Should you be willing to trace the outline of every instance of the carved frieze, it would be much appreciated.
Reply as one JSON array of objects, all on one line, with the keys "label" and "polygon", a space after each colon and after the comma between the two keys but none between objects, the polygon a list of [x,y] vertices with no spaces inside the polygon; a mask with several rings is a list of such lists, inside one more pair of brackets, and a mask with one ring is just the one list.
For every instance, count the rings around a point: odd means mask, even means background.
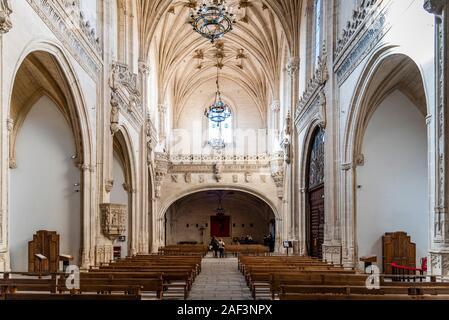
[{"label": "carved frieze", "polygon": [[115,240],[119,236],[126,232],[126,227],[127,207],[126,205],[106,203],[100,204],[101,216],[101,221],[102,231],[105,237],[109,238],[111,240]]},{"label": "carved frieze", "polygon": [[354,35],[365,23],[367,19],[371,14],[373,10],[375,5],[380,1],[376,0],[362,0],[358,6],[353,10],[352,19],[347,22],[341,36],[337,41],[337,47],[336,45],[335,55],[338,56],[340,55],[345,47],[351,40]]},{"label": "carved frieze", "polygon": [[381,9],[380,3],[390,3],[389,1],[369,0],[361,1],[360,7],[356,9],[352,20],[348,22],[348,26],[343,33],[343,37],[337,42],[337,48],[334,53],[335,61],[334,70],[337,75],[337,81],[340,86],[366,56],[380,41],[389,30],[391,26],[388,21],[387,17],[388,13],[388,6],[384,5]]},{"label": "carved frieze", "polygon": [[47,0],[26,0],[48,27],[52,30],[55,35],[66,47],[77,61],[90,76],[96,81],[98,78],[99,73],[103,66],[102,57],[102,45],[100,39],[95,35],[95,31],[91,26],[89,22],[85,20],[84,16],[79,9],[79,0],[65,0],[61,1]]}]

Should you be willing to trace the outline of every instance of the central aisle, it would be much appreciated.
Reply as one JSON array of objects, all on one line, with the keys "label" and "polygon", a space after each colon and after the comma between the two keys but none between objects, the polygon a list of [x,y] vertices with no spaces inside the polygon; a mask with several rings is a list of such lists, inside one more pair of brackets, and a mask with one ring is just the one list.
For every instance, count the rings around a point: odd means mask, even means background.
[{"label": "central aisle", "polygon": [[251,293],[242,274],[238,271],[238,262],[237,258],[224,258],[222,259],[210,257],[203,258],[202,267],[202,271],[195,281],[189,296],[188,300],[251,300]]}]

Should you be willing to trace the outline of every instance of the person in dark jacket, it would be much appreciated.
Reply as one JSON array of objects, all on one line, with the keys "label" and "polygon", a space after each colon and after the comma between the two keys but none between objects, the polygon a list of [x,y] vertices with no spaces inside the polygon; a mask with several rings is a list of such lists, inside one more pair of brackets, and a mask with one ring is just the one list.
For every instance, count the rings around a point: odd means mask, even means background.
[{"label": "person in dark jacket", "polygon": [[213,236],[210,243],[209,247],[211,248],[214,253],[214,257],[217,258],[218,256],[219,245],[218,240],[214,237],[216,236]]}]

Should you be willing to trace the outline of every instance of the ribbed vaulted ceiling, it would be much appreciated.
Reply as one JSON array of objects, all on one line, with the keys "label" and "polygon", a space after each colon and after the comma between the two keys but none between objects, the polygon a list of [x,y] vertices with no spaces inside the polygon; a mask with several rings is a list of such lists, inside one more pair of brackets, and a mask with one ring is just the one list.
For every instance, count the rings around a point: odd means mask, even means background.
[{"label": "ribbed vaulted ceiling", "polygon": [[[196,92],[197,88],[207,82],[214,85],[217,72],[217,56],[222,58],[221,77],[237,83],[252,99],[262,115],[266,114],[266,109],[270,103],[269,99],[278,99],[282,69],[286,56],[297,56],[297,50],[294,39],[298,39],[300,20],[301,0],[228,0],[227,4],[234,7],[237,14],[237,21],[232,32],[225,35],[224,39],[214,44],[194,32],[189,22],[189,8],[196,0],[139,0],[139,23],[141,38],[141,57],[157,59],[159,98],[161,102],[171,94],[175,118],[179,117],[187,100]],[[156,57],[150,57],[150,49],[154,49]]]}]

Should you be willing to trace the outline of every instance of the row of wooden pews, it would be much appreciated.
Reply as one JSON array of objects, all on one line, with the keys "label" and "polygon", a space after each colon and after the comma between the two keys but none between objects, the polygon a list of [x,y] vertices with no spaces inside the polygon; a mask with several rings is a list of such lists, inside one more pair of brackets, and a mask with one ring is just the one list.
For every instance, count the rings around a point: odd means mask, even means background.
[{"label": "row of wooden pews", "polygon": [[265,255],[269,254],[269,248],[265,246],[261,245],[253,244],[238,244],[236,245],[226,245],[225,250],[226,254],[233,254],[237,256],[240,255]]},{"label": "row of wooden pews", "polygon": [[201,271],[201,265],[202,255],[193,255],[176,256],[170,255],[139,255],[93,267],[79,274],[79,286],[70,286],[74,283],[68,274],[62,273],[44,274],[22,273],[6,273],[0,274],[0,300],[62,300],[66,299],[75,300],[128,300],[153,299],[187,299],[194,280]]},{"label": "row of wooden pews", "polygon": [[403,282],[391,281],[395,278],[391,275],[379,275],[379,288],[370,289],[374,283],[368,280],[369,274],[360,274],[353,270],[346,270],[339,266],[330,265],[314,258],[295,256],[286,257],[282,256],[261,257],[247,256],[239,256],[239,268],[244,275],[254,299],[307,300],[442,300],[449,300],[449,282],[437,282],[435,278],[428,277],[426,282],[410,282],[414,278],[410,276],[410,281]]},{"label": "row of wooden pews", "polygon": [[191,255],[199,255],[203,257],[208,253],[208,246],[204,245],[195,245],[185,244],[183,245],[171,245],[163,247],[160,247],[158,251],[160,255],[175,255],[179,256],[186,255],[190,256]]},{"label": "row of wooden pews", "polygon": [[72,290],[66,286],[65,282],[67,275],[62,273],[44,274],[7,272],[0,274],[0,300],[141,300],[141,293],[142,287],[139,283],[135,284],[129,283],[119,283],[115,281],[80,281],[80,288],[77,290]]},{"label": "row of wooden pews", "polygon": [[201,271],[201,267],[202,255],[190,255],[138,255],[111,263],[102,265],[99,267],[94,267],[89,270],[89,277],[97,278],[106,276],[117,278],[119,277],[134,278],[146,277],[146,279],[152,278],[160,281],[157,286],[153,283],[151,288],[144,288],[145,293],[154,292],[156,299],[162,299],[165,293],[170,292],[172,298],[179,298],[180,293],[185,300],[187,298],[196,277]]}]

